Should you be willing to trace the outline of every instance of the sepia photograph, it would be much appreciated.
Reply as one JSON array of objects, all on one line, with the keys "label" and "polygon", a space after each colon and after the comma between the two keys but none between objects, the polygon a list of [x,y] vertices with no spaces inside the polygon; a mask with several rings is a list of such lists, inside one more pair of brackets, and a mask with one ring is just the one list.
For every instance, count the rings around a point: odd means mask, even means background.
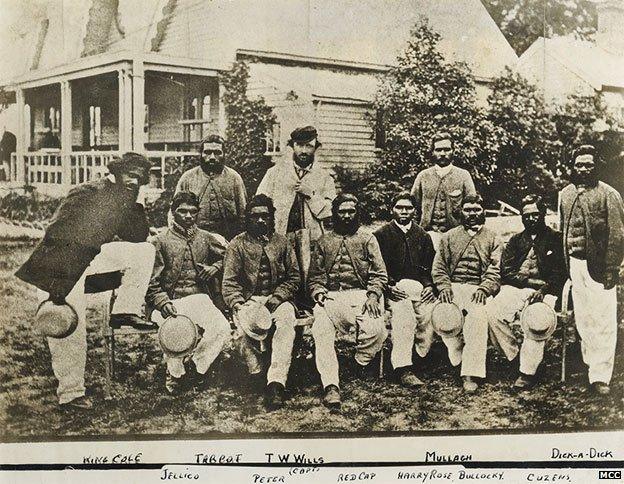
[{"label": "sepia photograph", "polygon": [[624,0],[0,0],[0,443],[77,440],[386,437],[602,432],[624,429]]}]

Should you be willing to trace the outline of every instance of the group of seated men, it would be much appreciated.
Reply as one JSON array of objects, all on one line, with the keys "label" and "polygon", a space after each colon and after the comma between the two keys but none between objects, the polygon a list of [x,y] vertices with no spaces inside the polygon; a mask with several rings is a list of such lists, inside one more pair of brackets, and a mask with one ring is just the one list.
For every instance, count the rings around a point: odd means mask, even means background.
[{"label": "group of seated men", "polygon": [[[527,195],[521,203],[523,229],[503,246],[496,234],[485,226],[485,209],[467,171],[452,166],[452,141],[446,132],[435,136],[431,145],[435,166],[420,173],[411,192],[397,193],[389,207],[393,219],[373,232],[361,226],[361,206],[355,194],[336,194],[331,177],[313,160],[320,143],[315,128],[305,127],[292,132],[293,163],[278,164],[267,172],[256,194],[247,202],[241,176],[224,164],[225,142],[215,135],[200,143],[201,164],[183,175],[170,205],[170,226],[146,243],[147,228],[142,205],[135,203],[150,163],[140,154],[129,153],[109,164],[110,177],[76,187],[60,205],[43,240],[16,275],[43,291],[39,297],[73,305],[79,315],[78,329],[65,338],[49,338],[53,370],[59,382],[58,394],[61,405],[90,409],[84,390],[84,363],[86,348],[83,293],[85,276],[102,270],[98,261],[114,259],[124,270],[123,283],[111,315],[111,325],[142,325],[138,316],[145,301],[148,319],[158,324],[184,314],[200,328],[200,339],[191,354],[181,357],[166,353],[166,391],[178,395],[191,379],[200,387],[208,385],[208,370],[232,335],[227,314],[237,328],[238,344],[252,380],[263,390],[267,409],[282,408],[293,351],[297,313],[307,306],[311,309],[316,368],[323,386],[323,403],[331,409],[341,408],[339,366],[335,346],[336,333],[357,332],[355,362],[362,375],[368,372],[392,328],[391,362],[399,383],[412,389],[424,385],[419,363],[414,365],[413,349],[421,359],[427,356],[437,333],[446,347],[451,366],[459,368],[465,393],[474,393],[486,375],[486,355],[489,339],[510,360],[519,359],[519,374],[512,387],[519,391],[533,387],[547,338],[526,330],[519,348],[513,328],[524,306],[543,301],[553,308],[567,277],[573,278],[577,323],[592,391],[608,394],[615,349],[615,283],[622,258],[623,214],[621,198],[611,187],[590,177],[578,177],[561,195],[564,238],[545,224],[546,206],[538,195]],[[437,304],[453,302],[464,314],[459,326],[432,318]],[[582,164],[593,164],[593,153],[578,152],[573,165],[582,175]],[[590,291],[603,302],[602,307],[586,310]],[[598,221],[589,219],[599,208]],[[144,277],[148,265],[152,277]]]}]

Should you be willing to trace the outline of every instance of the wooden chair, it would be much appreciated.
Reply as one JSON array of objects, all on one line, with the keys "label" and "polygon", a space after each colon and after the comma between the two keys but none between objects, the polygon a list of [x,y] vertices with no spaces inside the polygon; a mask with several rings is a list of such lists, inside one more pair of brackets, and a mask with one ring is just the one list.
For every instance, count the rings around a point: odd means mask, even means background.
[{"label": "wooden chair", "polygon": [[100,310],[101,316],[99,323],[104,343],[104,349],[106,358],[105,365],[105,377],[104,394],[106,400],[111,398],[112,381],[116,378],[115,363],[115,359],[116,343],[115,339],[117,335],[139,335],[154,334],[158,331],[155,329],[137,329],[129,327],[124,327],[117,329],[110,328],[110,315],[117,295],[116,291],[121,286],[122,271],[114,271],[112,272],[95,274],[88,276],[85,280],[85,294],[90,294],[101,293],[111,291],[110,299],[104,301]]}]

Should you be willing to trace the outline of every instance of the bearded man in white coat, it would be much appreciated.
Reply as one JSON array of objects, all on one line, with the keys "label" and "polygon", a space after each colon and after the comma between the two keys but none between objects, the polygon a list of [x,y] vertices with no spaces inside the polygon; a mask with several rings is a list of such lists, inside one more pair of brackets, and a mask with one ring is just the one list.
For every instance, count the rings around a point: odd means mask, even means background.
[{"label": "bearded man in white coat", "polygon": [[329,172],[319,165],[314,163],[316,150],[321,146],[316,129],[312,125],[292,130],[288,144],[293,150],[293,162],[285,160],[276,164],[267,171],[258,188],[257,194],[265,194],[275,202],[275,232],[287,236],[295,248],[301,276],[302,288],[304,290],[310,263],[311,245],[325,233],[324,220],[331,217],[331,204],[336,195],[334,181]]}]

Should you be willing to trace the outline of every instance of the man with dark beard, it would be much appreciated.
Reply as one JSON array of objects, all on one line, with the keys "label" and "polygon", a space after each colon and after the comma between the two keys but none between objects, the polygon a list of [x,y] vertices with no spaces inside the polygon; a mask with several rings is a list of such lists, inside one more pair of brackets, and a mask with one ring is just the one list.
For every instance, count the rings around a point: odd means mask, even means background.
[{"label": "man with dark beard", "polygon": [[316,350],[316,363],[324,389],[324,404],[331,409],[339,409],[341,402],[339,388],[338,361],[334,345],[336,329],[345,334],[354,324],[359,324],[355,360],[361,369],[365,368],[380,350],[387,335],[383,312],[383,295],[387,282],[387,273],[377,240],[373,235],[360,228],[358,209],[358,200],[354,195],[342,193],[332,203],[333,232],[326,233],[318,241],[313,252],[310,270],[310,290],[315,303],[312,331]]},{"label": "man with dark beard", "polygon": [[264,195],[255,195],[246,207],[246,231],[233,238],[225,253],[222,293],[227,306],[232,310],[235,322],[241,333],[241,349],[249,371],[256,383],[263,381],[264,375],[261,355],[266,348],[265,342],[270,328],[254,329],[253,325],[265,315],[274,332],[271,344],[271,360],[266,377],[265,399],[267,408],[271,410],[282,407],[285,399],[285,386],[290,366],[295,332],[295,318],[293,296],[299,285],[299,277],[294,251],[285,236],[276,233],[274,229],[274,208],[272,200]]},{"label": "man with dark beard", "polygon": [[433,281],[439,293],[439,300],[448,303],[453,302],[464,312],[465,318],[462,330],[463,335],[441,337],[448,349],[449,360],[454,367],[461,363],[461,374],[465,393],[473,393],[479,388],[475,378],[486,378],[486,356],[488,336],[488,317],[486,309],[488,298],[493,296],[498,292],[500,285],[500,263],[501,249],[494,233],[485,227],[485,214],[481,196],[468,196],[462,201],[462,225],[454,228],[443,234],[433,263],[432,274]]},{"label": "man with dark beard", "polygon": [[471,174],[466,170],[453,165],[453,153],[454,149],[453,140],[450,134],[446,132],[438,132],[432,137],[431,146],[431,155],[435,164],[431,167],[423,170],[417,175],[411,191],[420,206],[421,214],[419,225],[431,235],[435,248],[440,238],[441,234],[461,224],[461,218],[460,214],[462,202],[465,197],[477,195]]},{"label": "man with dark beard", "polygon": [[275,216],[276,232],[283,235],[288,235],[295,249],[299,265],[302,285],[301,289],[305,294],[298,294],[297,301],[307,307],[312,302],[306,301],[307,295],[305,289],[308,269],[310,264],[311,246],[325,231],[324,220],[331,216],[331,203],[336,195],[334,181],[329,172],[315,162],[315,153],[321,145],[318,139],[317,131],[312,125],[293,130],[288,144],[293,150],[292,162],[287,160],[280,162],[268,170],[258,188],[257,193],[266,195],[273,200],[276,208]]},{"label": "man with dark beard", "polygon": [[596,154],[593,146],[585,145],[578,148],[573,155],[572,182],[560,192],[559,209],[563,238],[563,248],[571,282],[576,326],[581,339],[581,348],[584,362],[589,366],[588,378],[591,392],[601,395],[609,394],[609,385],[613,370],[617,335],[617,311],[616,286],[624,253],[624,208],[620,194],[609,185],[597,179],[595,161]]},{"label": "man with dark beard", "polygon": [[200,142],[200,165],[184,173],[178,182],[176,192],[189,191],[195,194],[199,201],[200,212],[197,221],[199,227],[204,230],[220,234],[229,240],[237,234],[241,232],[243,215],[246,203],[246,190],[241,176],[233,169],[225,165],[226,147],[225,141],[219,135],[209,135]]},{"label": "man with dark beard", "polygon": [[392,212],[393,220],[374,232],[379,244],[388,274],[388,286],[387,295],[392,313],[392,344],[391,361],[397,377],[403,386],[414,387],[423,385],[422,381],[417,377],[412,366],[412,350],[416,340],[416,350],[421,357],[427,356],[433,340],[433,328],[423,317],[422,311],[436,299],[431,278],[431,267],[435,253],[431,238],[414,220],[416,201],[409,192],[402,192],[395,197],[392,204]]},{"label": "man with dark beard", "polygon": [[[206,285],[222,271],[225,248],[222,238],[198,228],[195,222],[199,211],[198,200],[192,192],[179,192],[173,198],[170,207],[173,217],[170,227],[156,236],[152,241],[156,251],[156,255],[151,280],[146,296],[148,307],[155,310],[152,314],[152,320],[159,324],[167,318],[182,314],[188,317],[198,326],[203,329],[203,334],[194,351],[192,357],[198,377],[196,382],[200,387],[205,384],[207,371],[222,349],[230,334],[230,325],[206,292]],[[167,370],[165,388],[169,394],[177,394],[182,388],[182,378],[186,372],[183,362],[183,358],[165,355]]]},{"label": "man with dark beard", "polygon": [[535,384],[535,375],[544,354],[545,340],[538,341],[525,336],[520,350],[510,325],[517,324],[519,315],[525,305],[542,301],[554,308],[557,297],[561,292],[566,277],[561,234],[545,225],[546,207],[541,198],[535,195],[529,195],[522,199],[522,219],[525,230],[512,236],[503,250],[501,262],[501,291],[490,303],[490,328],[493,342],[499,346],[510,361],[520,354],[519,369],[520,373],[512,388],[518,391],[530,389]]},{"label": "man with dark beard", "polygon": [[304,229],[309,229],[311,241],[316,241],[324,232],[323,220],[331,217],[331,203],[336,195],[334,181],[329,172],[319,165],[314,163],[316,152],[321,145],[318,139],[317,131],[312,125],[293,130],[288,144],[293,150],[293,157],[292,162],[280,162],[268,170],[258,188],[257,193],[263,193],[274,201],[276,211],[275,218],[276,232],[283,235]]}]

